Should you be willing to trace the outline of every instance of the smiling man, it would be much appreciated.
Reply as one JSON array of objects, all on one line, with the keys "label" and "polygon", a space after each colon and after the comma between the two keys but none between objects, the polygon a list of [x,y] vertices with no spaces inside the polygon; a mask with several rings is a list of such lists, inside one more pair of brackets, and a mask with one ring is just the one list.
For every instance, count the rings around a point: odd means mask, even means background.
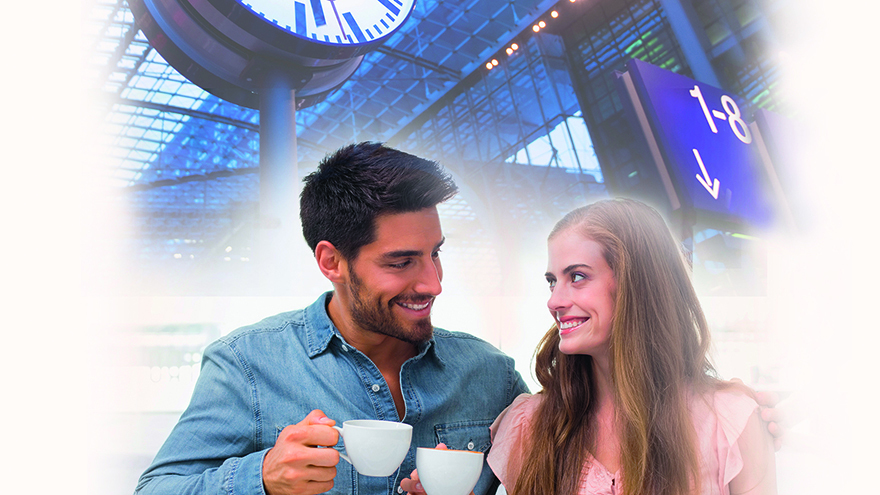
[{"label": "smiling man", "polygon": [[[374,143],[363,143],[344,147],[323,160],[316,171],[306,178],[301,198],[302,229],[320,270],[334,287],[304,309],[276,315],[225,336],[205,349],[201,373],[189,406],[138,484],[138,494],[312,494],[316,493],[397,494],[400,481],[414,469],[416,447],[432,447],[442,442],[452,449],[486,451],[490,445],[489,428],[497,415],[527,388],[510,357],[471,335],[434,328],[430,318],[433,301],[441,292],[440,250],[444,240],[436,206],[458,192],[453,180],[436,163]],[[329,426],[351,419],[400,420],[413,426],[412,447],[398,472],[386,478],[360,476],[349,463],[339,461],[339,434]],[[474,493],[487,494],[496,480],[486,464]]]}]

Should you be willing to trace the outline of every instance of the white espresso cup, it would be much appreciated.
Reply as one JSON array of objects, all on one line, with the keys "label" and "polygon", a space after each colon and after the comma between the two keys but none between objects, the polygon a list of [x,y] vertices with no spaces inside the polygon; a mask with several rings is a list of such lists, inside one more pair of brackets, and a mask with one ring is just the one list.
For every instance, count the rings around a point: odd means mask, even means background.
[{"label": "white espresso cup", "polygon": [[416,454],[416,464],[419,480],[424,488],[427,495],[469,495],[479,479],[483,465],[483,453],[479,452],[455,450],[447,450],[419,447]]},{"label": "white espresso cup", "polygon": [[389,476],[397,470],[406,456],[410,446],[412,433],[412,426],[404,423],[378,420],[352,420],[344,422],[342,428],[335,426],[343,440],[345,448],[347,454],[340,454],[342,458],[352,464],[358,473],[367,476],[382,477]]}]

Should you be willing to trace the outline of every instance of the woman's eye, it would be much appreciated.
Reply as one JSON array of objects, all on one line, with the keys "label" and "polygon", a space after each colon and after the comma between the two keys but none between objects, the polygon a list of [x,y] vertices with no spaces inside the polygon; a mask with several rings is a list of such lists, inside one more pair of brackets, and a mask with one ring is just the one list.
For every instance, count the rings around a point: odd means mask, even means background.
[{"label": "woman's eye", "polygon": [[586,278],[584,274],[576,272],[575,272],[571,274],[572,282],[578,282]]},{"label": "woman's eye", "polygon": [[550,290],[553,290],[556,284],[556,280],[554,279],[547,279],[547,280]]}]

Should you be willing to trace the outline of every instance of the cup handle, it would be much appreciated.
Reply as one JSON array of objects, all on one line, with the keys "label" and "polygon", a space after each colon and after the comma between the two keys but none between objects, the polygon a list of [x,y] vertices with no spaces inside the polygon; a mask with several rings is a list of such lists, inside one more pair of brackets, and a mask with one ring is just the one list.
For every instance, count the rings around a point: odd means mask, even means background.
[{"label": "cup handle", "polygon": [[[336,429],[339,433],[341,438],[343,438],[343,443],[344,445],[343,429],[337,426],[332,426],[332,428]],[[339,452],[341,458],[342,458],[348,462],[348,463],[353,464],[351,460],[347,455],[342,453],[343,452]]]}]

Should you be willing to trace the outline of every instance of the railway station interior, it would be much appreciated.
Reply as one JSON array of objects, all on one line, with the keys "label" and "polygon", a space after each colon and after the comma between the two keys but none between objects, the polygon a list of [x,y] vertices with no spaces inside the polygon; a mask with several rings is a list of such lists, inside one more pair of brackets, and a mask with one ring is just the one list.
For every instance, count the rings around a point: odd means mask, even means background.
[{"label": "railway station interior", "polygon": [[[442,249],[444,280],[432,317],[435,326],[475,334],[513,357],[530,388],[537,391],[532,359],[535,346],[551,324],[546,307],[546,239],[552,225],[571,209],[607,197],[636,197],[656,207],[667,219],[688,254],[694,282],[712,330],[714,364],[721,375],[792,399],[793,420],[777,458],[779,493],[862,492],[876,457],[871,415],[876,415],[876,324],[869,319],[876,295],[871,205],[878,158],[867,149],[877,141],[876,61],[856,49],[875,44],[876,12],[858,3],[778,0],[419,0],[399,30],[365,52],[351,73],[325,91],[298,96],[279,135],[295,144],[281,165],[268,159],[269,100],[239,88],[206,90],[168,61],[175,53],[157,47],[137,0],[89,0],[49,15],[61,26],[74,16],[80,55],[65,58],[67,40],[44,41],[33,73],[48,75],[23,91],[43,101],[35,108],[8,90],[10,116],[20,116],[31,137],[6,145],[19,150],[14,168],[31,167],[8,183],[7,212],[24,219],[9,256],[16,329],[47,318],[47,332],[33,332],[9,365],[31,370],[34,386],[20,393],[51,413],[34,413],[55,439],[25,453],[80,458],[63,473],[83,493],[129,493],[188,403],[206,345],[239,327],[280,312],[304,307],[330,287],[298,232],[297,201],[301,181],[325,155],[346,144],[373,140],[441,163],[453,176],[461,192],[438,208],[446,241]],[[752,181],[720,193],[729,204],[747,198],[748,212],[734,218],[703,212],[685,190],[670,184],[671,157],[647,106],[648,74],[692,80],[696,124],[756,147]],[[708,184],[696,192],[712,195],[713,162],[696,155]],[[33,265],[16,262],[15,251],[33,243]],[[22,486],[30,486],[39,469],[21,471]],[[71,107],[61,107],[68,83],[76,94]],[[711,100],[707,87],[729,98]],[[33,274],[45,273],[47,284],[37,283]],[[52,312],[45,298],[61,300]]]}]

